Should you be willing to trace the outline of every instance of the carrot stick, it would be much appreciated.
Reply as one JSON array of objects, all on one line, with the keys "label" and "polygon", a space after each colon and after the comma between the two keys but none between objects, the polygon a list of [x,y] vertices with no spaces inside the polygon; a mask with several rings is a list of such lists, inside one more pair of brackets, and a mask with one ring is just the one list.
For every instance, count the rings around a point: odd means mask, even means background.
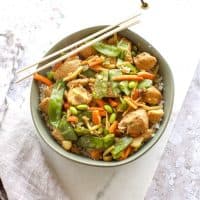
[{"label": "carrot stick", "polygon": [[104,59],[101,57],[96,56],[92,57],[89,61],[88,59],[88,63],[89,67],[92,67],[100,64],[103,63]]},{"label": "carrot stick", "polygon": [[136,75],[119,75],[121,76],[116,76],[111,79],[114,81],[121,81],[125,80],[132,81],[130,80],[137,81],[142,81],[143,79],[144,78]]},{"label": "carrot stick", "polygon": [[77,123],[78,121],[78,117],[74,116],[69,116],[67,119],[68,123],[69,122]]},{"label": "carrot stick", "polygon": [[118,121],[114,121],[109,128],[109,132],[111,133],[115,133],[117,129],[118,125]]},{"label": "carrot stick", "polygon": [[130,154],[132,150],[132,147],[130,146],[128,146],[122,153],[120,160],[121,158],[122,160],[127,158]]},{"label": "carrot stick", "polygon": [[142,72],[140,72],[139,71],[138,76],[143,78],[145,79],[148,79],[153,80],[155,77],[155,75],[148,72],[144,72],[146,71]]},{"label": "carrot stick", "polygon": [[140,94],[138,89],[133,89],[131,96],[133,100],[136,100],[138,98]]},{"label": "carrot stick", "polygon": [[92,122],[96,125],[100,124],[101,122],[101,118],[100,114],[98,110],[94,110],[92,113]]},{"label": "carrot stick", "polygon": [[104,108],[100,107],[89,107],[90,112],[91,111],[96,110],[100,111],[104,111]]},{"label": "carrot stick", "polygon": [[118,106],[118,102],[115,101],[111,99],[108,100],[111,106],[114,107]]},{"label": "carrot stick", "polygon": [[53,83],[53,82],[49,80],[49,79],[44,76],[37,73],[35,73],[33,77],[34,79],[43,83],[47,85],[47,86],[51,86]]},{"label": "carrot stick", "polygon": [[104,109],[103,111],[99,111],[99,113],[101,117],[105,117],[106,115],[106,111]]},{"label": "carrot stick", "polygon": [[90,69],[96,72],[98,72],[106,70],[108,69],[106,69],[100,65],[95,65],[97,66],[90,66]]},{"label": "carrot stick", "polygon": [[96,99],[96,104],[97,102],[98,106],[104,108],[102,107],[106,104],[105,103],[104,101],[100,99]]}]

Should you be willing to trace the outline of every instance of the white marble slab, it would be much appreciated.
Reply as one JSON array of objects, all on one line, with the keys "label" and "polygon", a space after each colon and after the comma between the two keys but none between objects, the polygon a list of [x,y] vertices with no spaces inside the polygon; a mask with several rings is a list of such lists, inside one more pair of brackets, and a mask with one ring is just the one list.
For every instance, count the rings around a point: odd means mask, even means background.
[{"label": "white marble slab", "polygon": [[[46,157],[49,158],[49,162],[54,169],[65,189],[69,193],[72,198],[77,200],[82,199],[117,199],[143,199],[150,183],[174,124],[174,121],[179,111],[195,69],[199,58],[200,42],[199,37],[200,31],[197,27],[198,20],[200,16],[198,11],[199,1],[195,0],[188,1],[184,0],[171,0],[165,1],[149,0],[150,9],[143,11],[142,23],[136,27],[131,28],[149,41],[160,51],[170,64],[174,75],[176,89],[175,101],[173,115],[167,130],[159,142],[146,154],[142,158],[131,164],[117,168],[104,169],[85,166],[74,163],[55,156],[54,152],[50,153],[45,150],[45,146],[43,147]],[[82,1],[75,0],[71,1],[57,0],[59,1],[27,1],[23,0],[17,1],[8,0],[1,3],[0,14],[1,23],[0,30],[0,34],[5,34],[9,42],[5,45],[14,51],[19,51],[19,60],[15,61],[16,65],[6,70],[4,69],[0,74],[7,73],[7,79],[3,79],[7,85],[1,85],[1,97],[2,121],[6,114],[6,102],[5,95],[8,99],[15,100],[20,107],[28,99],[28,95],[29,80],[17,86],[12,84],[12,73],[15,68],[30,63],[39,58],[53,43],[66,35],[83,28],[94,25],[101,24],[110,24],[131,15],[135,10],[139,9],[139,1],[127,0],[117,2],[113,0],[107,1],[103,0],[99,1],[88,0]],[[19,37],[19,41],[12,43],[12,37],[14,41]],[[67,173],[63,177],[63,169]],[[6,62],[1,61],[1,66]],[[24,56],[20,54],[24,52]]]}]

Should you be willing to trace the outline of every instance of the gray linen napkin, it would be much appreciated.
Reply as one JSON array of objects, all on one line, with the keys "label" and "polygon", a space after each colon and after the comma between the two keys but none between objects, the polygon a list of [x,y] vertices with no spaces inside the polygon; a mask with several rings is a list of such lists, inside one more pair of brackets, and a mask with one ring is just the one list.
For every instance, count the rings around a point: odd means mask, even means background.
[{"label": "gray linen napkin", "polygon": [[36,131],[31,120],[28,102],[25,102],[29,95],[27,91],[30,86],[30,82],[26,81],[21,84],[17,85],[14,82],[14,74],[16,70],[20,65],[24,65],[24,57],[23,55],[24,49],[20,42],[14,39],[13,35],[10,31],[0,34],[0,80],[1,78],[0,87],[0,178],[2,181],[9,200],[65,200],[69,199],[62,189],[62,188],[57,180],[53,170],[49,168],[41,151],[38,140],[34,131]]}]

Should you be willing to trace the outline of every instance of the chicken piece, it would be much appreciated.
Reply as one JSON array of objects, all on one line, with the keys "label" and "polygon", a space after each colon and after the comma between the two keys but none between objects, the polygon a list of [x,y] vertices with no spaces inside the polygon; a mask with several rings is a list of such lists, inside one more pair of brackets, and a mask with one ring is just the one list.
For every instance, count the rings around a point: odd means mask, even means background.
[{"label": "chicken piece", "polygon": [[44,92],[44,96],[46,97],[50,97],[51,95],[52,90],[52,86],[46,86],[46,87],[43,92]]},{"label": "chicken piece", "polygon": [[47,98],[42,99],[39,105],[40,110],[45,113],[47,114],[48,112],[48,106],[50,98],[49,97],[45,97]]},{"label": "chicken piece", "polygon": [[88,47],[83,50],[79,52],[79,54],[82,58],[86,59],[91,56],[96,54],[96,50],[92,47]]},{"label": "chicken piece", "polygon": [[156,57],[153,56],[148,53],[144,52],[143,52],[139,54],[135,57],[134,58],[134,62],[137,68],[141,69],[142,70],[149,70],[151,69],[156,65],[157,61]]},{"label": "chicken piece", "polygon": [[152,129],[148,129],[146,132],[141,135],[144,139],[144,141],[148,141],[151,137],[152,139],[153,133],[154,133]]},{"label": "chicken piece", "polygon": [[163,109],[159,109],[157,110],[152,110],[148,111],[148,113],[149,121],[153,124],[154,124],[160,121],[164,114],[164,113]]},{"label": "chicken piece", "polygon": [[90,103],[92,99],[92,95],[84,88],[81,86],[77,87],[71,88],[70,89],[67,94],[67,98],[69,103],[73,105],[85,104],[89,104]]},{"label": "chicken piece", "polygon": [[151,105],[155,105],[159,104],[162,98],[162,95],[160,91],[153,86],[151,87],[150,87],[144,91],[142,95],[144,102],[145,102]]},{"label": "chicken piece", "polygon": [[62,144],[62,141],[64,141],[64,138],[60,131],[58,129],[54,129],[51,134],[52,134],[52,135],[56,140],[58,143]]},{"label": "chicken piece", "polygon": [[125,131],[130,135],[133,137],[137,137],[141,135],[146,133],[148,129],[148,117],[146,111],[142,109],[141,109],[134,111],[127,114],[123,117],[118,126],[118,127],[120,130],[121,131]]},{"label": "chicken piece", "polygon": [[57,69],[56,70],[54,73],[54,78],[57,80],[61,79],[65,77],[71,73],[77,70],[81,63],[81,61],[75,57],[75,59],[67,60]]}]

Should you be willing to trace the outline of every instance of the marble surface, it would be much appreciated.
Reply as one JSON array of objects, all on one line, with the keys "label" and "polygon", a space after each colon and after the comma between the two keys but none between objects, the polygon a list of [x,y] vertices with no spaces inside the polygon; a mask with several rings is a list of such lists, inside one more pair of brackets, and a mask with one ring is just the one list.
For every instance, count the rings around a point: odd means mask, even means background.
[{"label": "marble surface", "polygon": [[[200,32],[196,27],[197,20],[200,15],[198,11],[198,0],[185,1],[187,0],[165,1],[149,0],[150,8],[144,12],[142,25],[137,26],[133,30],[137,32],[155,45],[167,59],[175,76],[176,92],[174,109],[172,119],[166,132],[156,146],[147,154],[142,158],[131,164],[115,169],[105,169],[101,170],[84,166],[77,165],[71,162],[67,162],[69,171],[68,178],[64,180],[58,175],[72,199],[82,199],[83,195],[87,200],[92,199],[137,199],[143,199],[163,151],[164,147],[173,128],[174,123],[183,101],[190,82],[192,79],[199,57],[199,53],[200,41],[198,40]],[[0,125],[4,120],[9,109],[9,102],[15,102],[17,106],[22,107],[29,97],[30,83],[29,79],[18,85],[13,84],[16,79],[15,74],[15,70],[40,58],[51,45],[64,36],[82,28],[98,24],[103,24],[112,23],[128,16],[137,8],[139,9],[139,3],[135,1],[126,0],[123,6],[124,12],[121,12],[121,6],[113,0],[108,2],[103,0],[98,5],[98,10],[103,10],[103,12],[98,12],[90,7],[95,4],[93,0],[80,1],[76,0],[67,2],[62,0],[55,1],[51,0],[47,1],[42,0],[30,1],[21,0],[17,1],[8,0],[1,3],[0,14],[1,23],[0,32],[0,74],[1,78],[0,87]],[[198,167],[196,167],[189,172],[187,166],[183,163],[197,164],[195,160],[191,161],[190,155],[198,149],[198,143],[189,137],[190,141],[195,147],[183,156],[177,153],[189,147],[179,134],[175,132],[168,145],[164,156],[153,180],[153,184],[150,188],[147,195],[146,199],[176,199],[177,195],[184,189],[188,196],[183,197],[190,200],[189,195],[197,196],[198,191],[185,184],[177,190],[176,184],[182,181],[193,181],[194,187],[198,182]],[[177,151],[171,159],[170,153],[179,143],[182,147]],[[182,180],[177,178],[178,175],[185,172],[188,173],[188,179]],[[110,11],[114,4],[117,15],[113,18]],[[177,171],[175,164],[179,157],[180,163],[180,171]],[[190,173],[194,174],[194,179],[189,179]],[[78,192],[74,189],[74,185],[79,186]],[[173,196],[169,196],[169,192],[173,191]],[[168,180],[171,187],[163,180]],[[187,22],[187,29],[184,27]],[[193,121],[193,118],[187,119]],[[193,48],[192,52],[188,51]],[[133,11],[129,10],[133,7]],[[189,13],[188,17],[185,13]],[[190,36],[190,40],[186,40]],[[53,165],[50,160],[50,165]]]},{"label": "marble surface", "polygon": [[178,116],[174,127],[168,142],[161,160],[159,164],[153,179],[151,186],[150,186],[145,199],[148,200],[158,200],[162,199],[177,200],[181,200],[185,199],[190,200],[199,200],[200,198],[200,142],[200,92],[200,64],[199,64],[192,82],[188,92],[181,110]]}]

